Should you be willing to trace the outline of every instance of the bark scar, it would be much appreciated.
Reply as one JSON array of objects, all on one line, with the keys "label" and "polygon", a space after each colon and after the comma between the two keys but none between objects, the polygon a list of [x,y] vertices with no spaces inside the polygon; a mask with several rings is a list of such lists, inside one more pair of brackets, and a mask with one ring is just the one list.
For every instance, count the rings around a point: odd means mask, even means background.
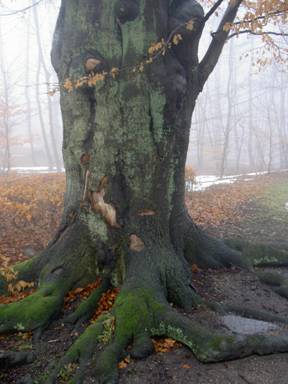
[{"label": "bark scar", "polygon": [[85,201],[88,196],[88,184],[89,180],[90,172],[89,170],[86,170],[85,175],[85,182],[83,194],[83,198],[82,199],[84,203]]},{"label": "bark scar", "polygon": [[145,245],[141,238],[140,238],[135,234],[131,234],[129,238],[130,240],[130,250],[137,252],[141,252],[145,247]]},{"label": "bark scar", "polygon": [[152,210],[148,209],[144,209],[138,212],[139,217],[140,216],[152,216],[156,215],[156,212]]},{"label": "bark scar", "polygon": [[112,205],[105,202],[104,199],[105,193],[105,189],[108,183],[108,177],[104,176],[101,180],[98,187],[97,191],[90,191],[89,193],[91,206],[93,211],[99,213],[104,219],[109,226],[116,228],[120,228],[120,226],[117,222],[116,214],[116,210]]},{"label": "bark scar", "polygon": [[94,71],[99,64],[101,64],[101,61],[99,59],[91,57],[92,58],[88,58],[85,62],[84,66],[86,71],[89,72]]}]

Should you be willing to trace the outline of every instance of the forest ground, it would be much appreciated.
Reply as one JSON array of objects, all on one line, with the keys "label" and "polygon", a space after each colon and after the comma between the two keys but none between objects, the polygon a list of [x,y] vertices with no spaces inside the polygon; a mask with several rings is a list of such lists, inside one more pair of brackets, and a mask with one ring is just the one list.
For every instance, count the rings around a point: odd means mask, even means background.
[{"label": "forest ground", "polygon": [[[213,235],[228,238],[244,238],[250,241],[271,242],[287,242],[288,210],[284,207],[288,199],[288,172],[240,179],[235,184],[214,186],[202,192],[187,193],[186,203],[195,221]],[[60,220],[65,181],[63,174],[56,174],[18,176],[0,177],[0,267],[6,271],[10,263],[33,256],[47,244]],[[288,384],[288,354],[279,354],[262,357],[254,356],[235,361],[212,364],[202,364],[197,361],[189,350],[169,339],[155,340],[156,353],[141,361],[133,361],[128,357],[120,363],[120,384],[156,384],[160,383],[179,384],[189,383],[198,384]],[[7,384],[25,383],[41,384],[45,379],[47,370],[56,357],[60,357],[85,326],[76,330],[62,322],[64,317],[73,310],[79,299],[87,296],[94,287],[90,286],[70,293],[66,300],[66,304],[61,318],[52,324],[39,341],[35,343],[30,334],[20,332],[16,335],[0,336],[0,350],[32,350],[36,357],[33,364],[0,370],[0,383]],[[241,304],[287,316],[288,310],[288,301],[278,296],[267,286],[261,284],[254,274],[237,270],[202,271],[195,265],[192,266],[194,285],[199,293],[210,300],[228,303]],[[254,334],[258,332],[287,333],[288,329],[269,323],[249,320],[234,316],[223,317],[202,309],[187,314],[202,323],[226,333]],[[95,317],[112,305],[118,291],[114,290],[102,298]],[[69,366],[62,373],[58,383],[65,383],[74,367]],[[0,302],[16,300],[26,293],[16,292],[9,298],[0,297]],[[87,369],[87,383],[95,383]]]}]

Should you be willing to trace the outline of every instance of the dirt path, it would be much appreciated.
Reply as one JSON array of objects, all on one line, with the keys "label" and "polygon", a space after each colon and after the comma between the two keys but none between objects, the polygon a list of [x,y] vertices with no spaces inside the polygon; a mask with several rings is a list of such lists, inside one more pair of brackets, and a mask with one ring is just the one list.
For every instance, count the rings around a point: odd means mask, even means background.
[{"label": "dirt path", "polygon": [[[208,211],[213,208],[212,200],[225,205],[225,214],[220,210],[222,217],[210,217],[205,226],[210,233],[218,236],[246,238],[253,241],[276,242],[287,242],[288,212],[285,208],[285,203],[288,199],[288,173],[261,178],[252,185],[231,185],[215,187],[195,197],[195,202],[209,201]],[[120,370],[120,384],[157,384],[161,383],[178,384],[192,383],[197,384],[288,384],[288,354],[279,354],[262,357],[256,356],[223,363],[211,364],[200,364],[186,347],[178,346],[168,352],[154,354],[142,361],[130,361],[125,368]],[[278,296],[268,287],[261,284],[253,274],[237,271],[222,270],[217,272],[201,271],[194,273],[194,283],[199,293],[208,298],[223,303],[243,304],[284,316],[288,315],[288,301]],[[63,317],[51,326],[36,344],[28,335],[24,337],[21,333],[0,339],[1,348],[8,349],[33,350],[37,359],[31,364],[0,372],[0,384],[43,384],[48,367],[55,358],[60,357],[77,336],[72,327],[62,326]],[[232,316],[220,317],[209,311],[198,310],[189,315],[196,319],[226,333],[250,334],[263,331],[271,333],[288,333],[288,329],[268,323],[255,322]],[[224,196],[231,195],[233,190],[238,192],[238,203],[235,198],[228,207]],[[87,383],[97,383],[87,369]],[[63,379],[60,383],[66,383],[64,374]]]}]

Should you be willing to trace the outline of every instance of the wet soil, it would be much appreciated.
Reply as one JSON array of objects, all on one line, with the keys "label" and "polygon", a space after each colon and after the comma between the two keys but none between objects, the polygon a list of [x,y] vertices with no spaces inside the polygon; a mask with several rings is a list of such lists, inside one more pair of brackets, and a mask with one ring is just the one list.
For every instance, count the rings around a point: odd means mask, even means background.
[{"label": "wet soil", "polygon": [[[186,347],[178,346],[168,353],[155,353],[146,359],[138,361],[131,361],[125,368],[120,370],[120,384],[157,384],[161,383],[178,384],[288,384],[288,353],[265,356],[253,356],[233,361],[210,364],[201,364]],[[224,237],[239,237],[254,241],[287,243],[288,213],[284,208],[288,175],[286,174],[276,179],[267,193],[241,206],[242,220],[235,225],[232,221],[227,220],[218,227],[207,228],[213,235]],[[224,303],[244,305],[251,308],[264,310],[286,317],[288,313],[288,301],[274,293],[269,287],[264,285],[251,273],[235,270],[223,270],[215,272],[211,270],[205,271],[200,270],[194,273],[194,285],[199,293],[208,299]],[[62,317],[51,325],[49,329],[45,331],[39,340],[28,339],[24,340],[21,333],[0,339],[0,349],[30,350],[34,352],[35,359],[32,364],[16,367],[12,369],[0,371],[0,384],[42,384],[46,377],[47,372],[52,366],[54,361],[63,354],[84,328],[75,330],[70,326],[62,324],[66,313]],[[223,333],[239,334],[268,333],[288,333],[287,327],[269,323],[253,321],[230,315],[222,317],[212,312],[201,309],[187,315],[203,324]],[[86,382],[90,384],[96,383],[88,368],[86,378]]]}]

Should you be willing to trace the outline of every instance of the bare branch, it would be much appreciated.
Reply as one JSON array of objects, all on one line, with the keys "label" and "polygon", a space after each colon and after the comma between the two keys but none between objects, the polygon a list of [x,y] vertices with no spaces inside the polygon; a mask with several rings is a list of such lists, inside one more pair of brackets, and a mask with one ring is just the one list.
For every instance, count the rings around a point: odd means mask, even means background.
[{"label": "bare branch", "polygon": [[243,24],[247,24],[252,23],[258,20],[268,19],[268,18],[276,16],[280,16],[286,13],[288,13],[288,8],[283,8],[285,9],[275,11],[273,12],[269,12],[264,15],[258,16],[252,19],[245,20],[241,20],[236,22],[231,23],[231,27],[232,26]]},{"label": "bare branch", "polygon": [[203,21],[206,22],[214,13],[219,7],[222,4],[223,0],[218,0],[211,8],[207,13],[205,16]]},{"label": "bare branch", "polygon": [[4,13],[0,13],[0,17],[8,16],[12,16],[18,14],[18,13],[22,13],[34,7],[35,6],[36,6],[41,2],[44,0],[38,0],[37,2],[31,5],[21,9],[15,10],[9,10],[9,11]]},{"label": "bare branch", "polygon": [[247,33],[253,35],[260,36],[267,35],[284,36],[288,36],[288,33],[281,32],[267,31],[257,32],[250,30],[246,29],[248,30],[244,30],[233,33],[228,36],[227,40],[228,40],[236,36],[241,34],[245,34]]},{"label": "bare branch", "polygon": [[230,24],[234,22],[236,16],[239,8],[243,0],[231,0],[225,12],[216,32],[212,36],[212,41],[209,46],[205,55],[199,65],[199,85],[200,89],[202,89],[206,81],[211,73],[215,67],[221,54],[224,45],[227,40],[230,31],[224,28],[226,24]]}]

